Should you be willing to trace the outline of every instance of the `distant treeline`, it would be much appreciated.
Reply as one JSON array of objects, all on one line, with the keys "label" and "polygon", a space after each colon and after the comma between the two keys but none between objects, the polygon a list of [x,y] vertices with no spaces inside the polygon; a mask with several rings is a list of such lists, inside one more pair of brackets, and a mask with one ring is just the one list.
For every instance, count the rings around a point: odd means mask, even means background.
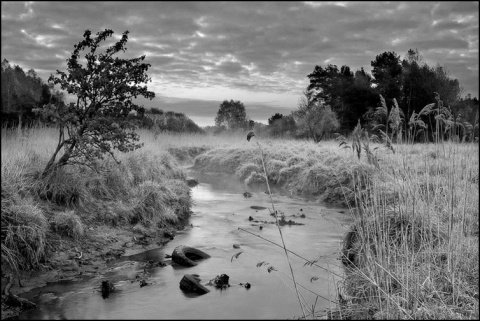
[{"label": "distant treeline", "polygon": [[295,110],[285,115],[277,113],[268,118],[268,125],[263,125],[248,119],[246,109],[241,102],[224,101],[220,107],[216,120],[216,126],[204,129],[212,133],[239,128],[251,130],[273,137],[308,138],[317,141],[327,139],[336,133],[347,135],[351,133],[358,124],[380,137],[379,130],[390,136],[394,134],[415,141],[434,141],[437,134],[446,138],[468,140],[478,136],[479,101],[469,93],[462,97],[462,91],[459,81],[450,77],[446,69],[438,64],[434,67],[429,66],[417,50],[410,49],[402,60],[395,52],[385,52],[378,55],[371,61],[372,73],[368,73],[362,68],[353,72],[347,64],[340,67],[330,64],[324,66],[316,65],[311,73],[307,75],[309,82]]},{"label": "distant treeline", "polygon": [[46,84],[42,79],[38,77],[35,71],[31,69],[25,73],[23,69],[17,65],[12,68],[6,58],[1,65],[1,91],[2,95],[1,114],[2,126],[19,126],[31,125],[40,118],[32,111],[48,103],[59,104],[63,104],[64,96],[59,92],[54,92],[53,88]]},{"label": "distant treeline", "polygon": [[[44,119],[33,111],[37,108],[40,108],[47,104],[52,104],[65,108],[66,106],[64,93],[54,90],[52,86],[42,80],[32,68],[26,72],[18,65],[11,66],[8,60],[4,59],[1,65],[1,89],[2,93],[1,110],[1,118],[2,126],[7,127],[23,127],[41,123],[45,125],[53,125],[56,123],[51,119]],[[204,132],[201,128],[184,114],[171,111],[165,112],[157,108],[152,108],[148,110],[143,109],[138,113],[129,115],[129,118],[141,128],[163,131],[181,132],[202,133]]]},{"label": "distant treeline", "polygon": [[[411,118],[417,116],[426,105],[437,102],[437,96],[443,101],[443,106],[448,109],[448,121],[463,125],[465,121],[474,126],[477,117],[479,103],[477,98],[472,98],[470,94],[461,97],[462,91],[459,81],[450,77],[446,69],[438,64],[434,67],[429,66],[417,49],[409,49],[403,60],[394,52],[384,52],[376,56],[371,63],[372,71],[371,75],[365,72],[363,68],[354,72],[346,64],[339,68],[331,63],[326,66],[315,66],[314,71],[307,76],[310,82],[306,90],[314,94],[314,99],[330,106],[337,116],[340,124],[339,133],[348,134],[353,130],[359,120],[365,128],[372,128],[387,121],[375,114],[377,109],[381,105],[380,94],[385,100],[388,113],[393,108],[395,99],[403,117],[402,124],[404,134],[408,131]],[[436,112],[421,117],[423,121],[427,126],[428,136],[432,141]]]},{"label": "distant treeline", "polygon": [[164,131],[176,132],[178,133],[182,132],[195,133],[204,133],[204,130],[201,128],[193,121],[185,115],[186,114],[170,111],[165,112],[162,110],[154,107],[150,108],[152,109],[146,110],[144,115],[137,118],[140,123],[141,127],[149,129]]}]

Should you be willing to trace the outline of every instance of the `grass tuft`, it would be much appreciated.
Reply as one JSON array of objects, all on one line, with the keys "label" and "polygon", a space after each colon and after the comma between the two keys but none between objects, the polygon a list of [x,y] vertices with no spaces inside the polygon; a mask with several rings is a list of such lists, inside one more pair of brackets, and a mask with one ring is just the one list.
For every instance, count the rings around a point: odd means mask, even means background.
[{"label": "grass tuft", "polygon": [[70,237],[77,241],[83,236],[84,232],[83,225],[79,216],[75,214],[74,209],[69,211],[61,212],[54,215],[54,217],[49,221],[52,230],[58,234],[64,236]]},{"label": "grass tuft", "polygon": [[15,271],[34,267],[38,266],[39,261],[44,258],[46,245],[46,234],[48,227],[47,220],[42,210],[30,199],[23,199],[19,198],[15,200],[9,199],[4,199],[2,194],[1,224],[2,244],[2,262],[6,262],[11,269]]}]

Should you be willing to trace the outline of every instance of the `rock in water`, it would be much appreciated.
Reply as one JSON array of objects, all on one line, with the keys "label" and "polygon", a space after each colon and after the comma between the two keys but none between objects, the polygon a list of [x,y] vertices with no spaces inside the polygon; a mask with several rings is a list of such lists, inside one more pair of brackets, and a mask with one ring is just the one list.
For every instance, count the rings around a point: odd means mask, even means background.
[{"label": "rock in water", "polygon": [[253,205],[255,206],[250,206],[251,209],[258,210],[264,210],[268,208],[261,206],[257,206]]},{"label": "rock in water", "polygon": [[220,289],[225,289],[230,286],[229,283],[229,276],[225,274],[223,274],[216,276],[216,277],[208,282],[207,285],[212,285]]},{"label": "rock in water", "polygon": [[208,289],[200,283],[200,278],[196,276],[189,274],[185,274],[183,278],[181,279],[180,284],[180,289],[186,292],[201,294],[205,294],[211,291]]},{"label": "rock in water", "polygon": [[110,282],[107,280],[103,281],[102,280],[101,286],[101,290],[102,296],[104,299],[109,297],[109,294],[115,290],[115,286]]}]

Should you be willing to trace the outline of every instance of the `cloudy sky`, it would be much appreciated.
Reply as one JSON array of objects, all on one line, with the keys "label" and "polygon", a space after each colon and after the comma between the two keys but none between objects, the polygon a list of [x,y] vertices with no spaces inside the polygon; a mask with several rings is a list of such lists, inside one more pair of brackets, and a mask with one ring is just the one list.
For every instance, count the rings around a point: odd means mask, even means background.
[{"label": "cloudy sky", "polygon": [[368,72],[372,71],[370,63],[378,55],[386,51],[394,51],[403,58],[410,48],[417,49],[431,67],[438,63],[446,68],[451,78],[457,78],[464,89],[463,96],[469,93],[479,98],[479,2],[227,2],[84,2],[17,2],[1,1],[1,58],[19,65],[26,71],[33,68],[44,81],[58,69],[66,71],[66,60],[76,43],[82,40],[84,30],[89,29],[94,34],[107,28],[113,30],[118,37],[126,30],[130,31],[127,54],[135,56],[147,55],[146,61],[152,65],[148,73],[152,80],[148,88],[156,93],[155,100],[142,102],[145,106],[185,113],[201,126],[212,125],[220,104],[224,100],[240,100],[245,104],[248,116],[253,120],[264,122],[276,112],[286,114],[295,109],[302,91],[308,84],[307,75],[312,72],[315,66],[332,64],[349,66],[353,72],[362,67]]}]

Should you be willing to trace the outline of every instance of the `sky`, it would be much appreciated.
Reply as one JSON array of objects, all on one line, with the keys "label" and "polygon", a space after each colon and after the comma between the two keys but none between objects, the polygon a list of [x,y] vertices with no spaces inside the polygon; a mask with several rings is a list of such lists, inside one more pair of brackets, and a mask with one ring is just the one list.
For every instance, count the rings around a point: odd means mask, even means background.
[{"label": "sky", "polygon": [[129,30],[126,56],[137,57],[146,54],[145,62],[151,64],[148,74],[152,80],[147,87],[157,95],[154,100],[141,100],[143,106],[184,113],[201,126],[214,125],[214,119],[222,100],[238,100],[242,102],[250,119],[265,123],[275,113],[288,114],[297,108],[299,99],[309,82],[307,77],[317,65],[325,67],[329,64],[346,65],[354,72],[362,67],[371,74],[371,61],[383,52],[393,51],[403,59],[409,49],[417,49],[429,66],[443,65],[451,78],[458,79],[463,90],[462,97],[469,93],[474,97],[479,97],[479,2],[294,2],[145,2],[137,1],[79,2],[69,1],[47,2],[19,2],[1,1],[1,59],[20,66],[26,71],[33,68],[44,81],[57,70],[66,71],[66,60],[87,29],[94,34],[105,29],[113,29],[116,41],[124,31]]}]

